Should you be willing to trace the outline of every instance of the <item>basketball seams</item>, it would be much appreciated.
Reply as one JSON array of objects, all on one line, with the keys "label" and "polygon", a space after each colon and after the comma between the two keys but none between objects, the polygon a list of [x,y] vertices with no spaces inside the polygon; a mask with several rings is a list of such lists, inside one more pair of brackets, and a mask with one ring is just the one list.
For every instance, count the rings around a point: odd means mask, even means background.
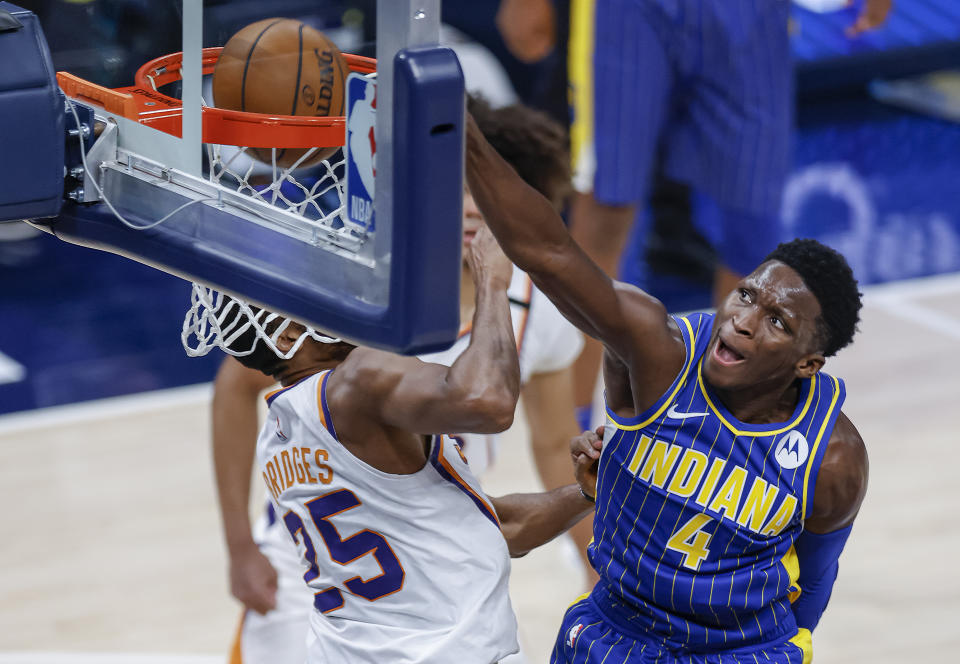
[{"label": "basketball seams", "polygon": [[296,115],[297,106],[300,93],[300,85],[303,62],[303,30],[305,25],[301,23],[298,27],[298,59],[296,81],[294,87],[293,107],[289,115]]},{"label": "basketball seams", "polygon": [[[293,103],[290,115],[296,115],[297,106],[300,94],[300,85],[303,63],[303,31],[306,26],[302,22],[298,26],[298,50],[297,73],[295,83],[293,87]],[[276,160],[278,163],[283,159],[287,148],[281,148],[276,155]]]},{"label": "basketball seams", "polygon": [[[218,107],[253,113],[325,116],[342,116],[345,107],[346,77],[350,69],[340,50],[325,34],[300,21],[277,17],[250,24],[233,35],[224,47],[214,71],[213,86]],[[248,147],[248,154],[259,162],[287,168],[300,159],[299,168],[312,166],[336,153],[340,146],[314,146],[309,157],[304,154],[309,148],[276,146],[272,148]],[[314,52],[319,69],[314,68]],[[293,99],[289,97],[292,85]]]},{"label": "basketball seams", "polygon": [[241,81],[241,111],[246,111],[245,106],[245,97],[246,81],[251,59],[255,49],[260,40],[267,31],[275,25],[285,20],[281,18],[276,20],[265,27],[257,36],[253,42],[248,53],[245,61],[243,75]]}]

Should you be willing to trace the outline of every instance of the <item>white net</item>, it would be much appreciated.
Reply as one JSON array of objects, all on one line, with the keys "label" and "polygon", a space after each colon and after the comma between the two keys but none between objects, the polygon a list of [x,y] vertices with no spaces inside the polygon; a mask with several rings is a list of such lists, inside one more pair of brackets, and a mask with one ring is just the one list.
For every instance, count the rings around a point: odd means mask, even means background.
[{"label": "white net", "polygon": [[[210,181],[239,193],[259,203],[282,209],[297,216],[296,222],[314,242],[333,239],[338,246],[356,249],[368,240],[372,231],[369,227],[352,222],[345,212],[345,177],[346,161],[343,150],[339,149],[324,159],[318,161],[317,148],[284,150],[276,148],[253,148],[229,145],[205,144],[207,161],[205,170]],[[277,346],[277,339],[290,324],[290,320],[257,308],[234,296],[228,296],[203,284],[193,283],[190,307],[185,316],[181,338],[188,356],[203,356],[215,347],[237,357],[252,353],[259,339],[282,359],[290,359],[308,337],[327,343],[340,341],[308,327],[290,350],[284,353]]]},{"label": "white net", "polygon": [[[257,153],[270,152],[273,164],[266,164],[249,155],[250,149],[242,147],[206,144],[209,163],[209,180],[233,189],[256,200],[291,211],[303,217],[306,226],[318,225],[330,229],[343,228],[344,194],[343,171],[346,163],[340,150],[331,157],[308,169],[300,169],[301,164],[308,161],[318,148],[307,149],[291,166],[284,168],[276,163],[277,149],[261,150]],[[356,228],[357,233],[366,229]]]},{"label": "white net", "polygon": [[191,305],[184,319],[181,337],[182,343],[188,355],[193,357],[206,355],[212,348],[219,348],[230,355],[241,356],[252,354],[258,342],[265,344],[282,359],[290,359],[299,349],[308,337],[324,343],[334,343],[341,340],[323,334],[308,326],[288,351],[283,351],[276,345],[279,338],[294,321],[251,305],[242,300],[197,283],[192,283]]}]

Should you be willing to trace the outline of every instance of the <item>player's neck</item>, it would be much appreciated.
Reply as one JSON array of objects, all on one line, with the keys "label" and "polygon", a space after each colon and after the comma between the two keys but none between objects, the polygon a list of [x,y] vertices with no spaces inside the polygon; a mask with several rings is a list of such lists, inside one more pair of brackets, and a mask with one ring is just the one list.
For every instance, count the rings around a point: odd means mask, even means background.
[{"label": "player's neck", "polygon": [[728,411],[739,421],[749,424],[767,424],[787,421],[794,412],[800,392],[800,383],[793,376],[777,385],[772,385],[768,383],[760,384],[746,388],[727,390],[713,389]]},{"label": "player's neck", "polygon": [[344,357],[331,358],[323,347],[316,344],[306,344],[291,358],[286,362],[284,370],[277,378],[281,385],[285,387],[298,382],[310,376],[329,369],[334,369],[344,361]]}]

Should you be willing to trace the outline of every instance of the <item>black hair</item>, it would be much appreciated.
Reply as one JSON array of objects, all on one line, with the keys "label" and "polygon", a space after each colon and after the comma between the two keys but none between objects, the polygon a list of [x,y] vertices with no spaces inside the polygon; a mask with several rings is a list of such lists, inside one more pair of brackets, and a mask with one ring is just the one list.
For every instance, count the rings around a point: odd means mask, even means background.
[{"label": "black hair", "polygon": [[571,191],[571,177],[568,142],[565,130],[547,114],[519,104],[494,109],[484,98],[471,95],[468,99],[468,109],[486,139],[514,169],[522,179],[558,207]]},{"label": "black hair", "polygon": [[825,356],[831,356],[851,342],[857,329],[862,301],[857,282],[849,265],[842,254],[814,239],[796,239],[779,245],[763,261],[775,260],[786,264],[799,274],[807,287],[817,299],[821,308],[821,314],[817,321],[818,332]]}]

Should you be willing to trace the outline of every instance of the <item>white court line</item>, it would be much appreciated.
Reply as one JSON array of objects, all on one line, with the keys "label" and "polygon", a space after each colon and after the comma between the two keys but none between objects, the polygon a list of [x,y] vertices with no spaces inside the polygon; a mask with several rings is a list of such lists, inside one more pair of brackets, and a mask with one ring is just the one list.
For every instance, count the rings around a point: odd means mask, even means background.
[{"label": "white court line", "polygon": [[114,397],[92,401],[25,411],[0,416],[0,435],[30,430],[103,420],[108,418],[129,416],[154,411],[194,404],[208,405],[212,395],[212,383],[203,383],[195,385],[148,392],[139,394]]},{"label": "white court line", "polygon": [[876,298],[871,304],[889,314],[905,321],[923,326],[933,331],[938,332],[954,339],[960,340],[960,319],[942,313],[933,309],[911,302],[908,298],[894,297]]},{"label": "white court line", "polygon": [[960,340],[960,319],[942,312],[929,305],[919,304],[917,299],[953,295],[960,297],[960,274],[949,274],[900,282],[864,287],[864,305],[879,308],[886,313],[908,322],[923,326],[930,330],[943,334],[951,338]]},{"label": "white court line", "polygon": [[886,283],[869,285],[862,288],[866,299],[877,296],[900,296],[909,298],[932,297],[947,295],[960,295],[960,273],[945,274]]},{"label": "white court line", "polygon": [[0,652],[0,664],[223,664],[225,658],[221,655],[193,655],[159,654],[95,653],[39,652]]}]

